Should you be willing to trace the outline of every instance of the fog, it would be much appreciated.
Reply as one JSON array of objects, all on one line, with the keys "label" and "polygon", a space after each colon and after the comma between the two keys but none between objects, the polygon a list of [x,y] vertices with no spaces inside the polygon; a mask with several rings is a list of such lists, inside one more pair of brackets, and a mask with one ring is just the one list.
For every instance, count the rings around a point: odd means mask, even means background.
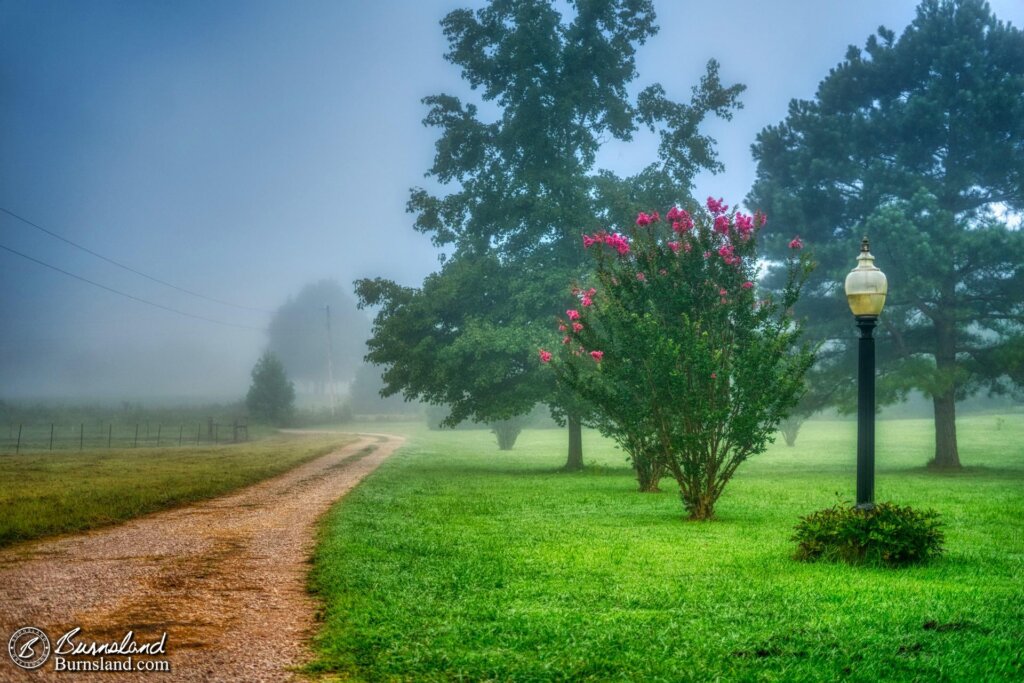
[{"label": "fog", "polygon": [[[0,281],[0,399],[236,400],[246,392],[251,367],[266,345],[270,314],[310,283],[332,278],[350,291],[355,278],[384,276],[412,286],[436,268],[438,254],[404,211],[409,187],[423,184],[437,132],[423,128],[421,97],[439,92],[468,95],[457,69],[444,61],[445,44],[437,22],[450,10],[482,3],[427,0],[385,2],[56,2],[8,0],[0,4],[0,209]],[[661,33],[638,51],[636,90],[658,80],[673,98],[686,99],[709,57],[720,60],[724,83],[745,82],[744,107],[732,121],[711,125],[726,172],[718,177],[700,176],[696,194],[742,199],[755,177],[749,147],[760,128],[782,120],[791,97],[808,98],[851,43],[860,45],[881,23],[899,32],[913,18],[915,1],[869,0],[854,2],[723,0],[717,3],[655,0]],[[640,134],[634,142],[603,150],[599,165],[623,174],[639,169],[655,155],[656,139]],[[999,18],[1024,25],[1024,2],[1001,0],[990,3]],[[110,260],[105,260],[52,236],[41,227]]]}]

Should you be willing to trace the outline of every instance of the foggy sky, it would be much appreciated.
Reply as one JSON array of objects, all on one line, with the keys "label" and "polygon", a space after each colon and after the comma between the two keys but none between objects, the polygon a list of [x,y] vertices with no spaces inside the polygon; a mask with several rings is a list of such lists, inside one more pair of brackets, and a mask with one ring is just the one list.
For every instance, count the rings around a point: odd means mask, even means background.
[{"label": "foggy sky", "polygon": [[[271,311],[309,282],[332,277],[349,289],[358,277],[385,276],[413,286],[437,267],[437,254],[404,211],[409,186],[424,184],[437,132],[423,127],[421,97],[442,92],[468,96],[457,69],[442,59],[446,47],[437,22],[451,9],[482,4],[443,0],[258,2],[135,2],[0,0],[0,205],[114,260],[187,289],[242,306]],[[0,214],[0,243],[70,272],[156,303],[241,328],[189,318],[128,300],[0,250],[0,397],[165,397],[231,399],[245,394],[249,370],[266,342],[267,313],[208,302],[140,278]],[[741,200],[755,177],[749,148],[759,130],[784,118],[790,98],[810,98],[831,67],[882,24],[900,33],[915,13],[910,0],[721,0],[710,2],[655,0],[661,32],[638,51],[635,91],[660,81],[670,97],[686,101],[708,58],[719,59],[724,83],[745,82],[744,107],[731,122],[710,125],[727,171],[718,177],[701,176],[695,193]],[[633,173],[654,158],[657,140],[641,133],[634,143],[610,147],[598,164],[621,174]],[[999,18],[1024,25],[1024,2],[999,0],[990,3]]]}]

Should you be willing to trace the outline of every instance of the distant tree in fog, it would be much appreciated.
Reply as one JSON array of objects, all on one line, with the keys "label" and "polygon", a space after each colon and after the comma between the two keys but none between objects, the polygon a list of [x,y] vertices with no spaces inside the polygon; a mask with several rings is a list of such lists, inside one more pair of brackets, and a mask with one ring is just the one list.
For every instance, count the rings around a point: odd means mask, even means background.
[{"label": "distant tree in fog", "polygon": [[312,383],[318,394],[324,391],[328,378],[328,346],[326,313],[325,306],[330,306],[333,373],[336,382],[344,382],[353,378],[366,352],[365,342],[370,332],[370,322],[338,283],[332,280],[323,280],[307,285],[295,296],[278,308],[272,317],[268,330],[269,340],[268,347],[280,360],[291,377],[298,381]]},{"label": "distant tree in fog", "polygon": [[252,383],[246,398],[246,403],[250,416],[257,421],[280,425],[284,425],[293,414],[295,394],[293,383],[287,377],[283,364],[272,352],[266,351],[258,361],[252,371]]},{"label": "distant tree in fog", "polygon": [[[1008,374],[1020,383],[1024,324],[1024,233],[1018,223],[1024,207],[1024,33],[996,19],[982,0],[928,0],[920,5],[915,19],[899,38],[884,27],[868,39],[864,51],[850,46],[845,58],[820,84],[814,101],[792,101],[787,119],[762,131],[753,147],[759,174],[748,201],[772,216],[764,235],[770,258],[784,254],[791,234],[800,233],[820,264],[800,307],[819,337],[853,348],[855,336],[841,283],[855,262],[861,235],[868,235],[879,265],[889,277],[889,297],[880,321],[879,370],[883,388],[919,389],[932,399],[935,419],[934,466],[959,469],[955,416],[955,403],[983,388],[1002,390]],[[853,358],[847,361],[847,376],[853,378]]]}]

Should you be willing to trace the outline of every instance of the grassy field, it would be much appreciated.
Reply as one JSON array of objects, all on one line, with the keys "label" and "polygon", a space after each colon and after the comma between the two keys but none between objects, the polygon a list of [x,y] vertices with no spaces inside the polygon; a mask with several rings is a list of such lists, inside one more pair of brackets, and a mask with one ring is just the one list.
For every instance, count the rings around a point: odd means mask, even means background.
[{"label": "grassy field", "polygon": [[234,445],[175,448],[141,448],[125,450],[94,450],[14,455],[0,455],[0,547],[16,542],[53,534],[77,531],[117,522],[154,511],[215,496],[275,475],[334,449],[351,439],[344,436],[322,436],[286,435]]},{"label": "grassy field", "polygon": [[588,469],[582,474],[557,474],[565,450],[564,434],[554,430],[525,431],[511,454],[498,452],[488,432],[433,432],[409,426],[410,443],[335,507],[323,522],[311,583],[325,604],[312,672],[332,673],[342,680],[826,681],[1024,681],[1024,415],[966,417],[959,422],[962,474],[934,474],[923,469],[932,449],[932,426],[928,420],[883,421],[878,426],[877,499],[937,509],[946,523],[947,554],[928,566],[896,570],[794,562],[790,537],[798,516],[854,496],[855,423],[818,421],[806,425],[794,449],[781,443],[742,466],[719,503],[715,522],[687,523],[668,479],[662,494],[638,494],[621,453],[592,433],[584,436]]}]

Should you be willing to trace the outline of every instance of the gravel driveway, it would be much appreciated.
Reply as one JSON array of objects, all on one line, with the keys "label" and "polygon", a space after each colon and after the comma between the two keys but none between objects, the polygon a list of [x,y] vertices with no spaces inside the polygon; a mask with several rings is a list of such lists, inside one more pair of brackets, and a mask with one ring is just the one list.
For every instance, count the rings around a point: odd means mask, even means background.
[{"label": "gravel driveway", "polygon": [[[308,659],[307,642],[315,626],[315,603],[305,590],[317,518],[401,445],[402,438],[385,435],[361,435],[356,442],[277,477],[217,499],[136,519],[113,527],[62,538],[25,543],[0,552],[0,632],[5,652],[0,655],[0,680],[177,681],[281,681],[296,677],[290,671]],[[34,672],[17,668],[6,652],[9,637],[24,625],[42,628],[55,648],[58,637],[77,626],[82,629],[77,642],[120,642],[129,630],[138,644],[156,641],[166,632],[166,657],[134,656],[133,660],[149,664],[160,659],[170,663],[170,673],[106,672],[56,673],[56,655]],[[96,661],[97,657],[66,658]]]}]

